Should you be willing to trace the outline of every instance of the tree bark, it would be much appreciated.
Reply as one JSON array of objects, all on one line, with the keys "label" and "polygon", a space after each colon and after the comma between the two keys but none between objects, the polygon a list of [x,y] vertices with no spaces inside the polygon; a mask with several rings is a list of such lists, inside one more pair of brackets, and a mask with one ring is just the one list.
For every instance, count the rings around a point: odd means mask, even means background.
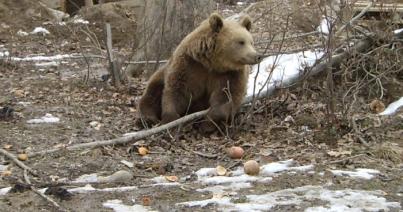
[{"label": "tree bark", "polygon": [[[170,56],[174,49],[186,35],[192,31],[201,21],[208,17],[214,8],[214,0],[147,0],[145,3],[143,20],[140,21],[139,34],[141,36],[138,43],[138,47],[134,51],[134,55],[131,60],[133,61],[154,60],[159,60],[166,59]],[[132,74],[138,76],[141,66],[137,65],[130,65],[129,69]],[[148,67],[152,72],[158,68],[159,62]]]}]

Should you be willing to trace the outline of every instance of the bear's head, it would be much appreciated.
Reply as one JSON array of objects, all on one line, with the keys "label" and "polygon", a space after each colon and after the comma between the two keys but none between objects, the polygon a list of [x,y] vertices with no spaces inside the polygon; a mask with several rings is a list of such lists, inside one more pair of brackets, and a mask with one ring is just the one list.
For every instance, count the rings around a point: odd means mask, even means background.
[{"label": "bear's head", "polygon": [[214,46],[214,50],[212,56],[214,58],[210,58],[214,70],[219,72],[244,69],[245,65],[255,64],[261,61],[262,56],[254,49],[254,42],[250,31],[252,24],[251,18],[247,15],[240,17],[238,21],[234,20],[224,20],[220,15],[213,13],[208,19],[210,34],[213,38]]}]

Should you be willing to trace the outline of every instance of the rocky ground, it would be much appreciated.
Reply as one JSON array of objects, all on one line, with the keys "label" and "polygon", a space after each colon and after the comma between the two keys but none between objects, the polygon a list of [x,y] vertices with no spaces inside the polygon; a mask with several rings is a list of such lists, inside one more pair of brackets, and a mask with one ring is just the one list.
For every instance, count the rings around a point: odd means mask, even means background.
[{"label": "rocky ground", "polygon": [[[37,172],[37,176],[29,175],[30,179],[37,189],[50,188],[46,193],[63,208],[73,211],[212,211],[220,210],[234,211],[318,211],[335,210],[398,211],[403,209],[403,112],[398,112],[392,116],[377,116],[369,105],[375,98],[368,94],[358,93],[350,111],[354,119],[348,119],[343,112],[347,104],[342,101],[346,85],[336,84],[336,109],[334,120],[328,111],[325,78],[320,76],[283,90],[268,99],[256,102],[255,108],[250,113],[250,107],[243,108],[238,118],[244,122],[222,133],[218,132],[211,135],[200,134],[191,124],[124,145],[109,146],[75,151],[66,151],[27,158],[23,162]],[[98,55],[105,50],[96,45],[94,34],[102,34],[101,25],[79,21],[68,21],[64,24],[49,22],[50,18],[43,15],[36,15],[34,19],[30,18],[32,14],[45,14],[29,2],[25,5],[0,0],[0,11],[8,11],[8,14],[0,12],[0,86],[0,142],[1,148],[15,155],[36,152],[47,149],[116,138],[128,132],[138,131],[134,124],[137,99],[144,90],[145,78],[130,78],[130,85],[118,90],[111,86],[106,78],[107,59],[79,57],[82,53]],[[50,203],[26,187],[22,170],[6,157],[0,156],[0,211],[22,211],[57,210]],[[403,95],[401,74],[390,81],[382,101],[387,105]],[[262,167],[259,176],[250,176],[243,173],[242,164],[248,160],[257,160]],[[261,18],[253,32],[264,48],[264,40],[271,37],[266,27],[268,22]],[[218,9],[226,16],[234,15],[252,3],[247,1],[233,6],[219,4]],[[116,39],[119,55],[129,55],[132,38],[123,36]],[[291,41],[280,51],[300,48],[307,44],[314,45],[321,42],[309,37],[299,41]],[[231,159],[226,152],[230,146],[239,146],[246,150],[242,159]],[[117,172],[121,179],[103,182],[101,176],[109,176]],[[287,28],[290,34],[303,33],[301,27]],[[279,51],[278,44],[273,44],[267,49],[267,54]],[[139,147],[146,147],[150,152],[143,157],[138,153]],[[47,123],[31,123],[47,114]],[[50,32],[31,33],[37,27],[43,27]],[[253,10],[251,16],[258,19],[260,13],[258,8]],[[273,11],[280,12],[274,1],[266,1],[272,3]],[[279,31],[286,30],[277,24],[270,24]],[[79,56],[61,59],[65,54]],[[36,56],[58,56],[53,58],[41,58]],[[90,187],[84,182],[95,182]],[[32,8],[31,13],[27,10],[20,8]],[[32,58],[18,60],[10,58]]]}]

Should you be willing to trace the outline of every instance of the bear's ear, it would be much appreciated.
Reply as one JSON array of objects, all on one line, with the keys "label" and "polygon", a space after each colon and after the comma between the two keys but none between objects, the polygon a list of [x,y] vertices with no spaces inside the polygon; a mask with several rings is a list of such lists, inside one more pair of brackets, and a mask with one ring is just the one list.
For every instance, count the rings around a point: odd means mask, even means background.
[{"label": "bear's ear", "polygon": [[213,13],[209,18],[209,22],[210,26],[214,32],[218,33],[222,28],[223,26],[223,21],[222,17],[218,14],[217,13]]},{"label": "bear's ear", "polygon": [[241,17],[240,22],[241,25],[245,27],[248,31],[250,31],[252,26],[252,22],[250,16],[246,15],[243,15],[245,16]]}]

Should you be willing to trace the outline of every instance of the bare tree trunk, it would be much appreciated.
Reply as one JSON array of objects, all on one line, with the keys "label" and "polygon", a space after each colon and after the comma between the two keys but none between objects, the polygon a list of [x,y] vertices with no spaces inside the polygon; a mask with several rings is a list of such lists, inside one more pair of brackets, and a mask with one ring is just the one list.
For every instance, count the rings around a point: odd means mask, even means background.
[{"label": "bare tree trunk", "polygon": [[93,6],[93,0],[85,0],[85,6]]},{"label": "bare tree trunk", "polygon": [[[170,56],[174,49],[186,35],[190,32],[214,10],[214,1],[212,0],[145,0],[144,17],[140,24],[140,28],[139,32],[141,37],[138,44],[138,48],[134,50],[134,55],[131,61],[150,60],[159,60],[166,59]],[[142,68],[137,65],[132,65],[128,68],[133,75],[138,75]],[[151,74],[158,66],[158,64],[151,66]]]}]

